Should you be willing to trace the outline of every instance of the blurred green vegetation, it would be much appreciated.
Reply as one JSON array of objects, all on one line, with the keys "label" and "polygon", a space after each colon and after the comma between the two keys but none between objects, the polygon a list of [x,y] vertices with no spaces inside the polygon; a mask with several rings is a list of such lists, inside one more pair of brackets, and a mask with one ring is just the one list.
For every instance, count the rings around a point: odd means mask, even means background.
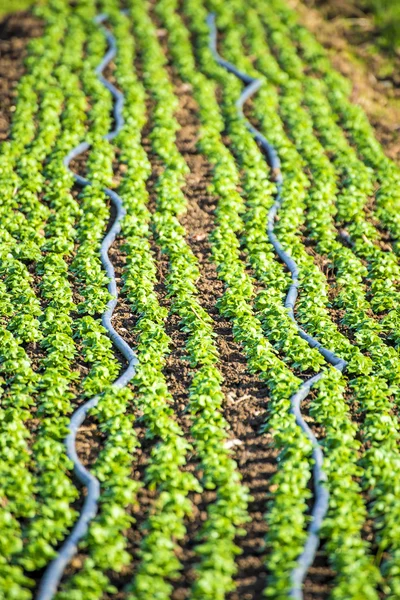
[{"label": "blurred green vegetation", "polygon": [[24,10],[28,8],[33,4],[34,4],[35,0],[0,0],[0,16],[12,12],[17,11]]},{"label": "blurred green vegetation", "polygon": [[379,43],[387,49],[390,50],[395,50],[400,48],[400,0],[363,0],[363,5],[368,9],[372,11],[374,15],[379,34]]}]

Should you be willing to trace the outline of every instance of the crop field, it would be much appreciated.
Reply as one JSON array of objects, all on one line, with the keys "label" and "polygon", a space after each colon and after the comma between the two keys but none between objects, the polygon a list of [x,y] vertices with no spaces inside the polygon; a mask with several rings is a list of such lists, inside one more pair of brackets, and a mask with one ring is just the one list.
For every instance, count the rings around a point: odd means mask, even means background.
[{"label": "crop field", "polygon": [[303,24],[288,0],[48,0],[28,12],[10,14],[0,27],[0,600],[367,600],[400,600],[400,171],[379,130],[354,96],[352,79],[334,68],[329,52]]}]

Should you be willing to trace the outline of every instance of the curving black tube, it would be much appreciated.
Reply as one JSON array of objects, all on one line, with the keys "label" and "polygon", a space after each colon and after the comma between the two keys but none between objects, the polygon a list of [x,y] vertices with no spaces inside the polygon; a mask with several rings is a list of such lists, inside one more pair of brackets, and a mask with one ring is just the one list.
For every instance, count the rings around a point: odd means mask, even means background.
[{"label": "curving black tube", "polygon": [[[87,488],[87,494],[78,520],[72,530],[59,549],[56,557],[50,564],[44,574],[40,584],[36,600],[51,600],[55,595],[66,566],[77,551],[78,543],[86,535],[90,522],[97,515],[100,492],[100,484],[97,478],[88,471],[80,461],[76,451],[76,436],[89,411],[97,405],[101,396],[97,395],[78,408],[72,416],[69,425],[69,433],[66,439],[67,456],[73,461],[75,477]],[[108,256],[108,251],[121,229],[121,221],[126,213],[122,199],[112,190],[105,187],[104,191],[110,199],[116,210],[116,216],[112,226],[102,242],[100,252],[102,264],[109,278],[108,289],[112,297],[107,304],[106,309],[102,316],[102,323],[113,343],[127,361],[127,367],[117,380],[113,383],[113,388],[121,388],[127,385],[135,374],[138,359],[135,353],[126,342],[115,330],[111,322],[112,316],[117,303],[118,293],[114,268]],[[110,91],[114,98],[114,129],[107,134],[104,138],[110,141],[118,134],[124,124],[122,112],[124,103],[124,95],[102,76],[102,72],[116,55],[116,44],[114,36],[103,26],[109,48],[103,59],[96,69],[96,73],[103,84]],[[82,142],[69,153],[64,159],[64,165],[68,168],[71,161],[90,148],[90,143]],[[92,183],[78,174],[73,173],[76,182],[83,187]],[[100,25],[107,19],[107,15],[102,14],[95,18],[95,22]]]},{"label": "curving black tube", "polygon": [[[275,149],[268,141],[245,117],[243,111],[243,105],[250,97],[256,93],[263,83],[261,79],[255,78],[241,71],[220,56],[217,50],[217,32],[214,14],[208,14],[207,21],[209,29],[209,47],[217,63],[242,81],[245,85],[244,89],[236,103],[238,114],[244,121],[249,130],[265,152],[275,180],[277,191],[274,203],[269,211],[267,231],[268,237],[277,254],[290,272],[292,281],[285,300],[285,306],[300,335],[311,347],[316,348],[327,361],[338,370],[343,372],[347,365],[346,361],[342,359],[303,330],[297,322],[294,313],[294,309],[298,294],[299,284],[299,270],[295,261],[284,249],[274,233],[274,225],[276,216],[282,204],[282,193],[283,179],[279,157]],[[312,431],[304,420],[301,411],[301,403],[308,395],[313,385],[323,377],[323,373],[319,373],[303,383],[298,390],[291,398],[291,411],[295,418],[298,425],[312,443],[314,493],[314,502],[311,514],[312,520],[308,530],[307,540],[295,567],[291,573],[291,587],[289,596],[298,600],[303,599],[302,586],[307,573],[314,560],[319,544],[319,533],[323,520],[327,514],[329,501],[329,494],[325,483],[327,478],[323,468],[323,454],[321,446]]]}]

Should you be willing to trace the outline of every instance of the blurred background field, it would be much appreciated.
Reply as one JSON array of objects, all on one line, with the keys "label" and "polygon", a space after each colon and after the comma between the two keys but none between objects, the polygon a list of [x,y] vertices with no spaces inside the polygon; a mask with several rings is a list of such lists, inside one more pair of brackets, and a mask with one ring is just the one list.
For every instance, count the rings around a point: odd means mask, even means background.
[{"label": "blurred background field", "polygon": [[328,19],[342,19],[347,22],[348,26],[353,28],[363,41],[368,38],[376,44],[377,48],[383,49],[390,54],[395,54],[400,51],[400,0],[304,0],[305,5],[320,9]]}]

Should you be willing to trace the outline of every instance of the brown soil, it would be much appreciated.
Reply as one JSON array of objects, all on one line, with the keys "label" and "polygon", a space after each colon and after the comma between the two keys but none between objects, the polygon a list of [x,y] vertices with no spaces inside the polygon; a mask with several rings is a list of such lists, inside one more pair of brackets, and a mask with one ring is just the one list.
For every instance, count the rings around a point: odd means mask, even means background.
[{"label": "brown soil", "polygon": [[97,458],[105,437],[98,428],[97,423],[91,420],[85,420],[85,422],[78,430],[76,438],[76,446],[78,450],[79,459],[89,471],[96,461]]}]

